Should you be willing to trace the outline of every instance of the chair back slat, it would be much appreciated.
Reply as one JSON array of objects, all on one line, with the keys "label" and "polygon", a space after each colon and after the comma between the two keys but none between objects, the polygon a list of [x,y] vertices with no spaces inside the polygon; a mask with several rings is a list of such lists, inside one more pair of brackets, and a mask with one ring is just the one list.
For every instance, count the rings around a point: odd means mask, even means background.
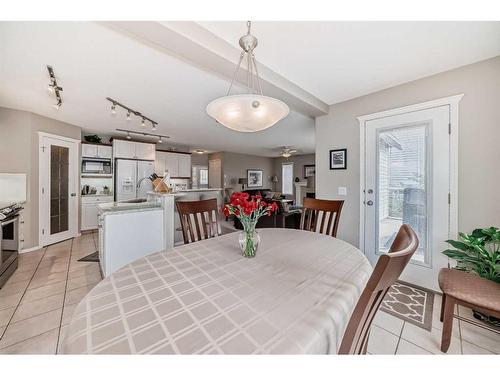
[{"label": "chair back slat", "polygon": [[221,229],[218,220],[218,215],[217,198],[198,201],[178,201],[176,204],[180,219],[184,241],[184,243],[196,242],[197,241],[221,235]]},{"label": "chair back slat", "polygon": [[[344,201],[342,200],[327,200],[308,198],[304,198],[303,203],[303,210],[301,218],[300,229],[329,235],[336,237],[339,220]],[[325,226],[327,215],[328,217],[327,225]]]},{"label": "chair back slat", "polygon": [[343,337],[341,345],[339,349],[339,354],[365,354],[368,341],[371,324],[387,292],[391,286],[399,277],[415,252],[418,247],[419,242],[417,236],[410,226],[404,224],[400,228],[396,237],[388,253],[384,254],[380,256],[372,273],[360,297],[352,314]]}]

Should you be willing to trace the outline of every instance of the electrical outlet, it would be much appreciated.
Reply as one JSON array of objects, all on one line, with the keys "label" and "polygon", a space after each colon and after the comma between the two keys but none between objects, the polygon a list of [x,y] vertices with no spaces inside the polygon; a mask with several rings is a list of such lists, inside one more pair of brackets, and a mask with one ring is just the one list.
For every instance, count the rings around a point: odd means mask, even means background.
[{"label": "electrical outlet", "polygon": [[338,195],[341,196],[346,196],[347,194],[347,188],[345,187],[338,187]]}]

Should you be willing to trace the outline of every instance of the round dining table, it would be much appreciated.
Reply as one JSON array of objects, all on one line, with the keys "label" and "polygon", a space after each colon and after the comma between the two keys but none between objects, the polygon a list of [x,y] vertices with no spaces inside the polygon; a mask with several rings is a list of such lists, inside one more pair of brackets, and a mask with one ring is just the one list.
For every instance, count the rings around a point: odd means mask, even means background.
[{"label": "round dining table", "polygon": [[237,232],[161,251],[139,259],[118,270],[95,286],[79,304],[66,331],[62,352],[68,354],[336,354],[345,329],[360,295],[372,271],[372,267],[362,252],[348,243],[330,236],[300,230],[268,228],[259,230],[261,241],[255,258],[244,258],[240,251]]}]

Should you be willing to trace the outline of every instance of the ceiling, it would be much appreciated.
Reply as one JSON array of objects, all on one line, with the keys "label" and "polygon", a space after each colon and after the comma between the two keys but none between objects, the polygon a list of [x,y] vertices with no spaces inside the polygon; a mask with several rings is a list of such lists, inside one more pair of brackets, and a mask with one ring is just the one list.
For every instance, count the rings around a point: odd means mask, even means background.
[{"label": "ceiling", "polygon": [[[234,45],[245,30],[244,22],[187,23],[200,29],[184,40],[206,46],[205,39],[213,42],[207,50],[215,56],[219,53],[215,47],[226,43],[229,48],[224,61],[232,61],[224,73],[208,65],[207,53],[199,58],[185,57],[171,49],[161,47],[159,34],[148,40],[116,30],[108,25],[89,22],[0,22],[0,106],[30,111],[79,126],[86,132],[112,135],[117,127],[140,131],[139,121],[125,122],[125,112],[111,118],[109,104],[104,97],[111,97],[141,112],[158,122],[158,134],[170,134],[172,144],[214,151],[227,151],[266,156],[278,156],[280,146],[292,146],[306,153],[314,152],[314,113],[307,110],[311,103],[322,111],[321,102],[330,104],[484,59],[500,54],[500,23],[449,23],[279,22],[255,22],[254,31],[260,42],[255,54],[262,65],[269,93],[287,102],[291,108],[290,115],[273,127],[258,133],[237,133],[218,124],[206,114],[205,107],[212,100],[226,93],[238,52]],[[53,65],[59,83],[63,88],[63,108],[59,112],[53,109],[54,98],[47,93],[48,75],[45,67]],[[133,27],[146,29],[159,22],[134,23]],[[244,92],[237,85],[235,92]],[[195,47],[190,55],[198,53]],[[169,25],[161,25],[162,31]]]},{"label": "ceiling", "polygon": [[[260,40],[255,55],[261,63],[278,72],[320,99],[330,105],[434,74],[500,55],[500,22],[252,22],[252,33]],[[246,33],[246,26],[244,22],[198,22],[204,27],[230,43],[237,45],[240,36]]]}]

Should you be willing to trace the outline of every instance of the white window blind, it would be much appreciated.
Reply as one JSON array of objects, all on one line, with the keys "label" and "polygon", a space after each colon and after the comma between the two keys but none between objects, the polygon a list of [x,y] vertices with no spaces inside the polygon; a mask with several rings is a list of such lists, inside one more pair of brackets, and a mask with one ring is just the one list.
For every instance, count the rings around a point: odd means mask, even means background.
[{"label": "white window blind", "polygon": [[282,194],[288,195],[292,195],[293,193],[293,163],[283,163],[282,166]]}]

